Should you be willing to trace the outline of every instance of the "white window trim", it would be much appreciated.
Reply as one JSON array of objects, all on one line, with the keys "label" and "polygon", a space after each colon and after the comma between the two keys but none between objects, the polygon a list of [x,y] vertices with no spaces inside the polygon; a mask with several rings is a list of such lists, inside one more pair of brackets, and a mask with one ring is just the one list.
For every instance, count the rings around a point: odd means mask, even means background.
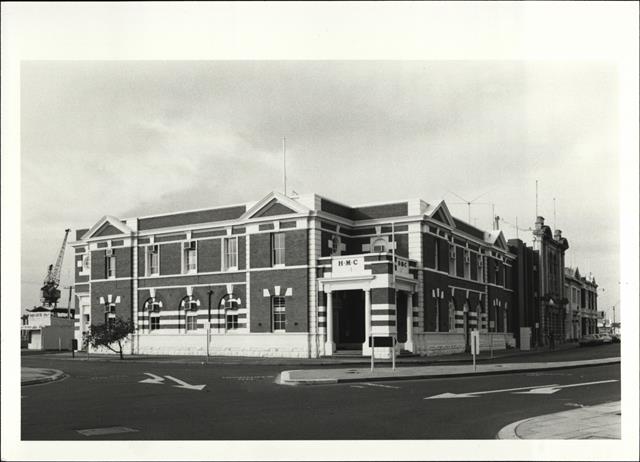
[{"label": "white window trim", "polygon": [[[182,245],[181,254],[181,258],[182,274],[197,274],[198,270],[198,248],[196,240],[191,240],[187,241],[183,241]],[[191,269],[187,268],[186,263],[186,255],[188,251],[185,247],[185,244],[189,244],[193,242],[195,245],[195,249],[193,250],[195,257],[195,268]]]},{"label": "white window trim", "polygon": [[[221,241],[222,249],[221,253],[222,259],[221,267],[223,271],[237,271],[239,266],[239,241],[237,236],[231,236],[227,237],[223,237]],[[236,265],[227,266],[227,258],[226,248],[227,242],[231,242],[229,241],[234,240],[236,244],[235,245],[236,250],[235,255]]]},{"label": "white window trim", "polygon": [[[145,277],[156,277],[160,276],[160,245],[155,244],[145,246]],[[158,249],[157,254],[157,273],[151,273],[150,254],[151,256],[150,250],[156,245]]]},{"label": "white window trim", "polygon": [[[185,331],[188,332],[194,332],[198,330],[197,323],[198,325],[198,316],[196,312],[191,313],[193,314],[188,313],[185,317]],[[194,320],[193,329],[189,329],[189,322],[190,320]]]},{"label": "white window trim", "polygon": [[[115,255],[111,255],[113,256],[107,256],[105,257],[106,261],[110,261],[108,265],[105,261],[106,269],[106,279],[116,279],[116,259]],[[112,274],[110,276],[109,274],[109,270],[111,269]]]},{"label": "white window trim", "polygon": [[[286,233],[282,232],[276,232],[271,234],[271,266],[275,268],[280,268],[285,267],[286,263]],[[283,263],[276,263],[276,252],[275,243],[277,235],[283,235],[283,245],[280,250],[282,251],[282,257]]]},{"label": "white window trim", "polygon": [[[272,327],[271,331],[274,333],[286,333],[286,318],[287,320],[286,313],[286,298],[282,296],[272,296],[271,299],[271,321]],[[275,308],[276,308],[274,303],[276,298],[281,298],[284,302],[284,328],[280,329],[275,329],[275,315],[276,313]]]}]

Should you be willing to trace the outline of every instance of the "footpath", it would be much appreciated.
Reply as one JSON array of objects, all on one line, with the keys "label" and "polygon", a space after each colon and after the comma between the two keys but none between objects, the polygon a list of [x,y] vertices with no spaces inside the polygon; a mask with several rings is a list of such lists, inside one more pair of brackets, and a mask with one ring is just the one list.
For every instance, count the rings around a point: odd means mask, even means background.
[{"label": "footpath", "polygon": [[65,373],[59,370],[53,369],[34,368],[26,367],[21,367],[21,385],[24,386],[51,382],[60,380],[66,377]]},{"label": "footpath", "polygon": [[587,406],[577,409],[544,415],[515,422],[501,429],[496,438],[503,439],[621,439],[621,402],[617,401],[593,406]]},{"label": "footpath", "polygon": [[619,363],[620,357],[570,361],[534,362],[524,362],[489,364],[477,364],[475,369],[471,364],[455,365],[405,366],[392,369],[387,363],[382,367],[378,366],[373,371],[369,368],[311,369],[290,370],[281,372],[278,382],[283,385],[307,385],[371,381],[389,381],[468,376],[525,372],[554,369],[561,369]]}]

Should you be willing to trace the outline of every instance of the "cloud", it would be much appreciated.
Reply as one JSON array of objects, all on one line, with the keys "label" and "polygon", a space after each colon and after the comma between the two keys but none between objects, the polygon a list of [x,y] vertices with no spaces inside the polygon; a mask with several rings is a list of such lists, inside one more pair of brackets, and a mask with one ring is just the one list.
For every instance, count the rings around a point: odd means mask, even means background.
[{"label": "cloud", "polygon": [[[611,268],[611,255],[617,255],[618,194],[616,73],[606,64],[490,61],[315,61],[85,62],[28,62],[23,64],[21,122],[23,280],[38,280],[61,242],[64,227],[89,227],[104,214],[129,217],[259,200],[269,191],[282,189],[282,136],[287,136],[287,168],[289,189],[320,194],[354,204],[412,197],[434,200],[446,197],[454,214],[466,220],[467,208],[450,191],[470,200],[486,192],[472,207],[472,223],[491,228],[493,203],[497,214],[522,227],[532,226],[535,216],[535,179],[539,180],[539,212],[551,220],[555,196],[559,222],[570,241],[590,254],[590,265],[603,273],[598,280],[608,284],[619,279],[618,267]],[[595,223],[607,223],[607,233],[599,233]],[[508,237],[516,236],[513,228],[505,228]],[[34,300],[22,287],[24,300]],[[602,247],[588,247],[595,239]]]}]

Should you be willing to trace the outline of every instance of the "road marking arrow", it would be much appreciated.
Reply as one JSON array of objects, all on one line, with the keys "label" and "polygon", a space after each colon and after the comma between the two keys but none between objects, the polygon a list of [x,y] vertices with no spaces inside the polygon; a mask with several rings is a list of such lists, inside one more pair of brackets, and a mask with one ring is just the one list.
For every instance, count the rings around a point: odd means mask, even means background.
[{"label": "road marking arrow", "polygon": [[563,385],[552,386],[550,387],[534,388],[528,391],[522,392],[514,392],[517,394],[552,394],[557,392],[564,388],[583,386],[606,383],[616,382],[619,380],[606,380],[602,381],[599,381],[583,383]]},{"label": "road marking arrow", "polygon": [[[599,381],[565,385],[553,384],[538,386],[531,386],[515,388],[463,393],[458,394],[450,393],[445,393],[424,398],[425,399],[438,399],[461,398],[469,398],[478,397],[479,395],[506,392],[512,392],[515,394],[552,394],[564,388],[583,386],[605,383],[617,382],[619,380],[605,380],[603,381]],[[528,390],[526,391],[518,391],[520,390]]]},{"label": "road marking arrow", "polygon": [[[479,395],[496,393],[513,391],[522,390],[527,390],[533,388],[533,386],[527,386],[529,387],[524,387],[505,389],[494,390],[475,392],[471,392],[458,394],[450,393],[445,393],[425,398],[423,399],[430,399],[453,398],[465,398],[476,397]],[[551,384],[549,385],[544,385],[544,387],[552,387],[558,384]]]},{"label": "road marking arrow", "polygon": [[143,380],[139,381],[139,383],[162,384],[163,384],[164,380],[164,378],[151,373],[145,372],[145,374],[151,377]]},{"label": "road marking arrow", "polygon": [[205,385],[191,385],[183,381],[171,376],[165,376],[166,378],[171,380],[179,384],[180,385],[174,385],[174,387],[181,388],[196,390],[202,391],[201,390],[207,386]]}]

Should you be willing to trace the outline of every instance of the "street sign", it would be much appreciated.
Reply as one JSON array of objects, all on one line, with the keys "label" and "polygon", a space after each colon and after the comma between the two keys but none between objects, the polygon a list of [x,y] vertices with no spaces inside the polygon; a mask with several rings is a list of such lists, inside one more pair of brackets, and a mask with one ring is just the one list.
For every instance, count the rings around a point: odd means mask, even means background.
[{"label": "street sign", "polygon": [[372,338],[375,337],[375,346],[378,347],[390,347],[394,346],[394,341],[393,343],[394,338],[391,336],[370,336],[369,339],[368,344],[370,348],[372,344]]},{"label": "street sign", "polygon": [[471,332],[471,345],[472,353],[475,355],[480,353],[480,340],[479,331],[475,329]]}]

